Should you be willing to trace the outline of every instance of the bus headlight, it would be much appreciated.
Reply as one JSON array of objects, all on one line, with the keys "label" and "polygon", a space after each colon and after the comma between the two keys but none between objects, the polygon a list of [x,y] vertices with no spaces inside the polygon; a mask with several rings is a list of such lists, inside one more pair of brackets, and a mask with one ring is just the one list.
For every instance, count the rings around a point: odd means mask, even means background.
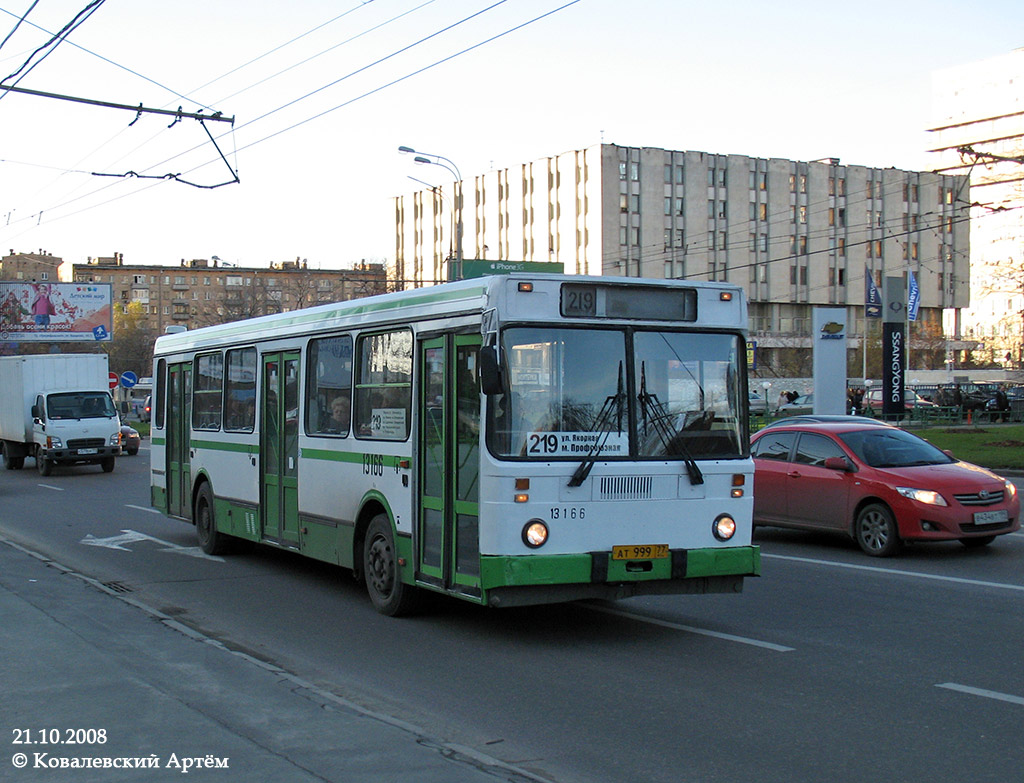
[{"label": "bus headlight", "polygon": [[546,523],[538,519],[532,519],[524,527],[522,533],[522,540],[529,548],[538,548],[543,545],[547,541],[549,533]]},{"label": "bus headlight", "polygon": [[733,537],[736,531],[737,527],[735,520],[729,514],[722,514],[717,517],[714,522],[712,527],[712,531],[715,538],[720,541],[727,541]]}]

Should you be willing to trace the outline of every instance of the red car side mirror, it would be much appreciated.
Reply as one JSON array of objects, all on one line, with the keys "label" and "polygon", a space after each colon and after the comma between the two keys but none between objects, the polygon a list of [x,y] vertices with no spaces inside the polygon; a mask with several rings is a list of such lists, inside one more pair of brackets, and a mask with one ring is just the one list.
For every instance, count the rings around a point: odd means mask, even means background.
[{"label": "red car side mirror", "polygon": [[842,471],[850,471],[853,467],[845,457],[829,457],[825,459],[824,466],[826,469]]}]

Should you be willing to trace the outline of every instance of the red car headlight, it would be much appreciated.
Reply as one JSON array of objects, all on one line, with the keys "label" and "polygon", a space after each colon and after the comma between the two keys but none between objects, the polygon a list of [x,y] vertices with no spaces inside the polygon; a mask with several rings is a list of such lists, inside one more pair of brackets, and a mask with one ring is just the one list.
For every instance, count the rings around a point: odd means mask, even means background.
[{"label": "red car headlight", "polygon": [[896,491],[901,495],[910,499],[926,504],[940,506],[948,506],[948,504],[941,494],[935,491],[903,487],[895,487]]}]

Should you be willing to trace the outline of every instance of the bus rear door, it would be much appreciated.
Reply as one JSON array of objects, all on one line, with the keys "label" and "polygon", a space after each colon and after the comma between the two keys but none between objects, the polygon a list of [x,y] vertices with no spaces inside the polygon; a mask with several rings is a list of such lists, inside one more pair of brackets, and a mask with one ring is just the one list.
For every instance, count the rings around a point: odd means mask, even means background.
[{"label": "bus rear door", "polygon": [[295,353],[276,353],[263,355],[263,374],[260,427],[261,481],[261,501],[260,518],[263,537],[289,547],[298,547],[298,389],[299,355]]},{"label": "bus rear door", "polygon": [[190,449],[191,399],[191,362],[169,365],[166,407],[166,470],[168,514],[188,519],[192,518],[191,498]]}]

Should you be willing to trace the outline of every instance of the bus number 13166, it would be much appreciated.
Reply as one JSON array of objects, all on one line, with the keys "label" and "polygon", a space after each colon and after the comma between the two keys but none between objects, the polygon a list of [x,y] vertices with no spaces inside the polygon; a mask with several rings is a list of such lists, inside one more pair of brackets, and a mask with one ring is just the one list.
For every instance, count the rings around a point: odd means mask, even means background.
[{"label": "bus number 13166", "polygon": [[549,515],[552,520],[563,519],[573,520],[578,519],[585,519],[586,513],[585,507],[551,507],[549,510]]}]

